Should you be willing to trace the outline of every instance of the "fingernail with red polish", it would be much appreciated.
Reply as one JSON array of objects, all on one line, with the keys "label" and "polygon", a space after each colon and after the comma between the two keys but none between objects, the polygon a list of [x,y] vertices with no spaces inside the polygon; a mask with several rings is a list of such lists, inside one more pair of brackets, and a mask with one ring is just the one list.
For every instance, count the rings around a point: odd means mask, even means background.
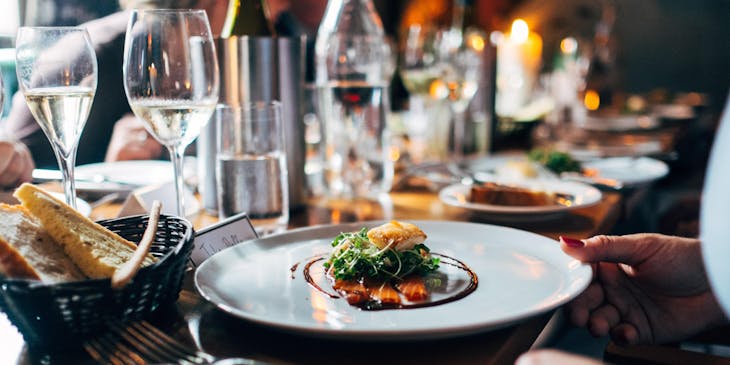
[{"label": "fingernail with red polish", "polygon": [[584,242],[578,239],[560,236],[560,240],[566,244],[568,246],[572,248],[581,248],[585,246]]}]

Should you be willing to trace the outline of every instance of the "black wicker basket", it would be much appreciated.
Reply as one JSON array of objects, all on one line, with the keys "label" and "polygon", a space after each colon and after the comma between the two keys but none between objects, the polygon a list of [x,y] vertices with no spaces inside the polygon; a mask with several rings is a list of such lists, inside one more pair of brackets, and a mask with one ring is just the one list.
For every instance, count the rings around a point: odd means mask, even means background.
[{"label": "black wicker basket", "polygon": [[[87,338],[105,330],[107,321],[111,319],[124,322],[142,318],[159,307],[175,302],[180,292],[184,272],[193,247],[194,232],[191,223],[178,217],[161,215],[156,235],[150,251],[158,260],[155,264],[142,268],[128,285],[120,290],[112,290],[110,279],[96,279],[56,284],[45,284],[35,281],[0,278],[0,310],[6,313],[10,320],[19,330],[29,345],[53,348],[78,344]],[[100,221],[98,223],[132,242],[140,242],[149,217],[145,215]]]}]

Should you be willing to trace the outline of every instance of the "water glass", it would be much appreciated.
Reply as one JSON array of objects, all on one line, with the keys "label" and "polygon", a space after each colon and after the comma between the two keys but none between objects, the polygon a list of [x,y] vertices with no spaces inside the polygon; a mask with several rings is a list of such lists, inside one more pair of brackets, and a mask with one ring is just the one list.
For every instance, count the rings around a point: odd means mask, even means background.
[{"label": "water glass", "polygon": [[281,118],[281,104],[275,101],[247,103],[240,106],[218,105],[213,120],[217,127],[216,180],[219,218],[223,219],[242,212],[246,212],[259,235],[278,233],[286,229],[289,218],[288,178],[284,136]]}]

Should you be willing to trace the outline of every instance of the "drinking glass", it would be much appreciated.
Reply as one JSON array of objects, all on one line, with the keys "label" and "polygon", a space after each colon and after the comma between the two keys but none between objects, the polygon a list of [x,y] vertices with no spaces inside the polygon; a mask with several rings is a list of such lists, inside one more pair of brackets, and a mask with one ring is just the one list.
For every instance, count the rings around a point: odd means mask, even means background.
[{"label": "drinking glass", "polygon": [[90,110],[97,86],[97,60],[87,32],[83,27],[21,27],[18,32],[16,43],[16,70],[20,89],[24,95],[31,112],[50,141],[62,174],[66,202],[75,209],[76,205],[74,178],[74,169],[78,142]]},{"label": "drinking glass", "polygon": [[223,219],[242,212],[246,212],[257,232],[262,235],[280,232],[286,229],[289,217],[288,179],[285,141],[282,123],[282,110],[279,101],[247,103],[241,106],[218,105],[213,119],[217,127],[218,144],[216,159],[216,174],[219,218]]},{"label": "drinking glass", "polygon": [[452,162],[458,163],[463,157],[463,152],[465,133],[465,113],[471,101],[478,89],[478,85],[481,75],[481,55],[466,42],[467,36],[459,29],[452,29],[439,32],[435,39],[438,63],[440,67],[440,73],[438,79],[431,86],[431,95],[436,98],[446,100],[450,107],[452,114],[451,132],[452,146],[451,145]]},{"label": "drinking glass", "polygon": [[185,149],[199,134],[212,115],[218,100],[219,86],[218,65],[209,23],[205,11],[201,10],[133,10],[127,28],[123,64],[124,86],[129,103],[136,116],[144,121],[148,131],[169,150],[174,169],[178,216],[184,217],[183,157]]},{"label": "drinking glass", "polygon": [[437,95],[432,95],[432,85],[438,84],[442,66],[436,50],[436,37],[438,33],[437,25],[421,24],[413,24],[408,27],[400,44],[399,73],[405,87],[409,93],[409,109],[408,116],[405,122],[411,144],[418,147],[410,152],[416,163],[425,162],[443,162],[448,156],[449,119],[444,114],[447,108]]}]

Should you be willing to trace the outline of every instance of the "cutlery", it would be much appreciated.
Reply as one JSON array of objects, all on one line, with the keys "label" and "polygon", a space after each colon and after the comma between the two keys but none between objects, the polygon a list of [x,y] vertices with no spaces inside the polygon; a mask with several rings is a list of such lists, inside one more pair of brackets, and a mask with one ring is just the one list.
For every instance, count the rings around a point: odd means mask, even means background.
[{"label": "cutlery", "polygon": [[155,363],[159,364],[202,365],[212,364],[221,365],[236,365],[265,364],[257,360],[241,358],[217,358],[207,353],[192,349],[164,333],[146,321],[127,323],[109,322],[110,331],[106,334],[87,340],[84,344],[84,348],[93,359],[102,364],[113,364],[134,365]]}]

